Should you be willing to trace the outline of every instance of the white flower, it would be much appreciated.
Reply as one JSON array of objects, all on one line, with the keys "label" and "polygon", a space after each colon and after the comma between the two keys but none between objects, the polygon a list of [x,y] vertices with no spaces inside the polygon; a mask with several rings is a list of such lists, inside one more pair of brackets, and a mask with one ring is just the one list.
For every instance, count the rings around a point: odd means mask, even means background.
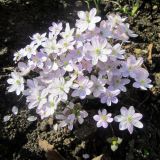
[{"label": "white flower", "polygon": [[43,41],[42,45],[44,48],[44,53],[45,51],[48,55],[58,53],[59,51],[60,46],[59,45],[57,42],[58,41],[54,38],[50,39],[47,39],[44,43]]},{"label": "white flower", "polygon": [[97,76],[91,75],[91,80],[93,81],[93,85],[91,89],[92,93],[93,93],[94,97],[99,97],[101,94],[102,93],[106,91],[106,88],[104,87],[106,83],[106,80],[101,78],[102,77],[97,77],[99,78],[95,77]]},{"label": "white flower", "polygon": [[53,22],[51,27],[49,27],[49,31],[50,30],[52,35],[57,36],[60,32],[62,29],[62,23],[56,24],[58,23]]},{"label": "white flower", "polygon": [[152,88],[153,86],[151,83],[150,85],[151,81],[148,77],[149,75],[148,71],[147,73],[146,70],[142,68],[141,67],[138,71],[137,69],[137,73],[135,79],[136,82],[133,83],[133,87],[142,89],[143,90],[147,90],[147,88]]},{"label": "white flower", "polygon": [[26,54],[25,49],[20,49],[20,50],[14,53],[14,59],[12,60],[17,61],[18,61],[24,57],[26,56]]},{"label": "white flower", "polygon": [[128,91],[127,90],[125,86],[127,84],[131,81],[130,80],[126,78],[122,78],[121,74],[119,77],[119,75],[115,75],[113,76],[109,79],[107,83],[109,86],[108,88],[111,90],[115,90],[118,89],[124,92]]},{"label": "white flower", "polygon": [[28,66],[29,65],[23,62],[19,62],[18,64],[18,68],[21,72],[20,73],[21,76],[25,76],[26,75],[30,72],[31,68],[32,67]]},{"label": "white flower", "polygon": [[97,37],[93,37],[91,40],[91,44],[93,45],[88,44],[85,46],[87,53],[86,53],[88,57],[88,58],[92,60],[92,64],[95,65],[99,62],[97,61],[100,60],[102,62],[106,62],[108,60],[108,56],[111,52],[111,50],[107,48],[107,40],[105,39],[100,39],[102,38],[95,36]]},{"label": "white flower", "polygon": [[78,12],[78,16],[80,19],[76,21],[76,25],[82,32],[88,29],[89,30],[94,30],[96,26],[95,24],[101,20],[102,19],[98,16],[95,16],[97,11],[95,8],[94,8],[89,11],[91,12],[86,12],[80,11]]},{"label": "white flower", "polygon": [[58,104],[60,100],[58,97],[54,97],[53,95],[49,95],[48,98],[47,104],[46,102],[43,106],[37,108],[36,112],[41,116],[41,119],[43,119],[53,115],[55,112],[57,108]]},{"label": "white flower", "polygon": [[126,107],[122,107],[120,111],[121,113],[121,115],[115,116],[114,119],[116,122],[120,122],[119,127],[120,131],[121,130],[129,129],[128,130],[131,135],[133,132],[133,128],[134,126],[138,128],[143,128],[143,124],[139,121],[142,119],[142,114],[138,113],[135,113],[135,110],[133,106],[129,106],[131,107],[128,109]]},{"label": "white flower", "polygon": [[88,79],[90,78],[81,76],[75,81],[77,82],[73,84],[72,88],[75,89],[72,93],[73,98],[74,97],[78,96],[82,99],[84,99],[86,96],[91,94],[91,87],[93,86],[93,82]]},{"label": "white flower", "polygon": [[113,118],[111,118],[112,114],[110,113],[107,114],[107,110],[105,109],[104,108],[101,112],[99,109],[98,114],[99,115],[94,115],[93,118],[96,122],[97,120],[97,127],[101,127],[106,128],[108,127],[108,123],[111,123],[113,120]]},{"label": "white flower", "polygon": [[123,50],[122,51],[121,46],[118,42],[117,44],[110,48],[111,49],[111,53],[110,56],[111,60],[122,59],[126,58],[124,56],[125,50]]},{"label": "white flower", "polygon": [[73,28],[74,29],[70,29],[70,26],[68,22],[66,25],[65,32],[61,32],[60,34],[63,38],[68,40],[71,41],[73,40],[73,34],[75,29]]},{"label": "white flower", "polygon": [[72,85],[72,81],[64,81],[66,80],[62,77],[58,78],[53,79],[53,81],[48,87],[48,89],[49,93],[50,93],[55,96],[58,96],[62,101],[66,101],[68,99],[68,95],[67,94],[69,93],[71,85]]},{"label": "white flower", "polygon": [[37,51],[37,47],[34,43],[30,43],[32,44],[26,46],[25,49],[25,55],[26,55],[28,59],[30,59],[32,55],[36,55]]},{"label": "white flower", "polygon": [[11,77],[13,78],[9,78],[7,81],[8,84],[11,84],[10,88],[9,86],[8,88],[8,92],[12,92],[15,91],[17,95],[21,95],[19,94],[24,91],[24,81],[23,77],[17,72],[15,71],[11,73]]},{"label": "white flower", "polygon": [[46,89],[40,90],[37,88],[33,89],[35,90],[31,90],[34,91],[29,93],[31,94],[27,96],[27,100],[25,100],[29,103],[28,106],[29,109],[32,109],[36,107],[41,108],[47,101],[48,90]]},{"label": "white flower", "polygon": [[32,40],[34,44],[38,45],[39,47],[42,43],[42,42],[46,41],[47,37],[46,39],[46,33],[41,34],[37,33],[32,36],[34,37],[31,37]]},{"label": "white flower", "polygon": [[118,98],[116,97],[120,92],[120,90],[116,89],[117,90],[112,90],[106,89],[106,92],[102,93],[100,97],[101,101],[101,103],[105,103],[109,106],[111,106],[111,103],[117,104],[118,102]]}]

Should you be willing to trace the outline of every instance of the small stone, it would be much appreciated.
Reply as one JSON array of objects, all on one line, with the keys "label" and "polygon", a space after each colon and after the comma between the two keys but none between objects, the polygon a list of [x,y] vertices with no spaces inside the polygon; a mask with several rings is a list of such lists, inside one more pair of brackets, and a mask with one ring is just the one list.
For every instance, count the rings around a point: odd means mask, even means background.
[{"label": "small stone", "polygon": [[90,155],[86,153],[87,154],[83,154],[82,157],[85,159],[89,159],[90,157]]},{"label": "small stone", "polygon": [[50,117],[48,120],[48,123],[51,127],[53,124],[53,120],[54,122],[53,118]]},{"label": "small stone", "polygon": [[18,108],[15,106],[13,106],[12,109],[12,113],[15,115],[19,114],[18,113]]},{"label": "small stone", "polygon": [[53,125],[53,128],[56,132],[58,129],[58,124],[54,124],[56,125]]},{"label": "small stone", "polygon": [[10,120],[11,116],[9,115],[7,115],[3,117],[3,122],[6,122]]},{"label": "small stone", "polygon": [[26,119],[31,122],[38,120],[36,119],[38,118],[34,116],[30,116]]}]

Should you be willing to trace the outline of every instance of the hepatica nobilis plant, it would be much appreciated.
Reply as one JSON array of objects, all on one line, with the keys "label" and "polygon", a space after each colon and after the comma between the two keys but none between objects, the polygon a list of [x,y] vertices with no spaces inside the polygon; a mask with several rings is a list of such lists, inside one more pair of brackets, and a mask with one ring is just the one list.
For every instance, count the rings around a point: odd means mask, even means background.
[{"label": "hepatica nobilis plant", "polygon": [[[142,114],[136,113],[134,107],[130,106],[129,108],[123,107],[120,110],[120,115],[112,116],[112,113],[107,112],[107,106],[118,103],[118,97],[121,92],[126,92],[127,90],[126,86],[131,82],[133,87],[145,90],[152,87],[148,71],[144,68],[142,68],[143,61],[142,57],[137,59],[134,55],[127,56],[124,49],[122,49],[122,45],[129,40],[129,37],[136,37],[132,30],[129,29],[129,24],[125,22],[126,18],[122,18],[117,14],[111,14],[107,16],[107,20],[101,20],[100,16],[96,16],[96,9],[94,8],[88,12],[80,11],[78,13],[78,18],[75,24],[75,28],[71,28],[70,24],[55,23],[53,22],[51,27],[49,27],[49,32],[41,34],[37,33],[31,37],[31,43],[14,54],[14,60],[17,64],[17,68],[11,73],[11,77],[7,81],[10,85],[7,92],[11,92],[15,91],[17,95],[23,94],[26,98],[26,102],[28,105],[28,109],[36,109],[36,113],[43,119],[53,115],[59,123],[59,127],[68,127],[71,131],[74,127],[74,123],[82,124],[88,115],[87,111],[85,111],[80,103],[75,103],[76,99],[98,98],[101,103],[106,104],[106,108],[97,111],[97,115],[92,116],[98,128],[99,127],[107,128],[109,123],[119,122],[119,130],[128,130],[131,135],[134,127],[142,128],[144,126],[140,121],[142,117]],[[64,107],[59,107],[63,105]]]}]

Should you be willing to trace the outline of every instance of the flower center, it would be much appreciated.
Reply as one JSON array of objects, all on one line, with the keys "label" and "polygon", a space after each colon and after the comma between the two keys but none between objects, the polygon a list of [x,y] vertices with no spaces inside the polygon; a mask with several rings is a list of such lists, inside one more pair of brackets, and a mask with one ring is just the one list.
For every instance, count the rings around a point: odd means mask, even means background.
[{"label": "flower center", "polygon": [[87,11],[86,16],[86,20],[89,24],[91,22],[89,17],[89,13]]},{"label": "flower center", "polygon": [[16,84],[20,85],[20,80],[16,80]]},{"label": "flower center", "polygon": [[100,53],[100,49],[98,47],[95,51],[98,56]]},{"label": "flower center", "polygon": [[132,118],[133,117],[129,116],[128,115],[127,120],[129,123],[132,122]]},{"label": "flower center", "polygon": [[101,118],[104,122],[105,121],[107,120],[107,116],[106,115],[102,115]]}]

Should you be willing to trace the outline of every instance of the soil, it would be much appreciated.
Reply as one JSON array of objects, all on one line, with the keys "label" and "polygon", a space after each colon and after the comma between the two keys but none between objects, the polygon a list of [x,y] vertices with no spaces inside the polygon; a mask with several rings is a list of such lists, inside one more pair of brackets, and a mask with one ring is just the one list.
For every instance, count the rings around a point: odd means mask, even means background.
[{"label": "soil", "polygon": [[[150,91],[131,90],[120,97],[120,103],[108,109],[112,112],[114,107],[114,112],[118,113],[120,106],[124,105],[125,106],[134,105],[136,109],[144,115],[143,119],[144,129],[140,130],[136,128],[134,132],[131,136],[127,131],[120,132],[117,125],[113,126],[115,132],[110,128],[105,130],[103,129],[97,129],[92,117],[98,108],[105,107],[98,102],[98,100],[91,100],[82,102],[85,109],[89,112],[89,116],[83,126],[76,126],[76,129],[72,132],[70,132],[66,129],[55,131],[52,124],[56,124],[55,120],[50,118],[43,121],[39,119],[33,123],[26,120],[29,115],[34,115],[36,114],[28,110],[23,97],[18,97],[13,94],[8,94],[6,91],[7,84],[6,83],[7,76],[13,69],[15,65],[13,62],[13,53],[28,44],[30,40],[29,37],[30,36],[37,32],[42,33],[46,31],[53,21],[58,22],[58,21],[67,22],[74,24],[76,17],[76,12],[80,10],[86,10],[87,6],[84,1],[76,0],[4,0],[0,0],[0,159],[7,160],[45,160],[46,158],[45,154],[40,148],[38,144],[39,139],[47,140],[49,143],[53,145],[66,160],[78,160],[83,159],[82,155],[86,153],[90,155],[90,159],[104,153],[107,160],[160,160],[160,95],[160,2],[156,1],[142,1],[139,9],[135,16],[131,16],[121,12],[120,14],[128,17],[128,21],[131,25],[131,27],[139,36],[135,38],[129,43],[125,45],[127,53],[131,53],[137,56],[143,56],[145,66],[148,70],[154,86]],[[111,12],[116,12],[117,5],[109,0],[108,2],[104,1],[100,4],[101,13],[102,17]],[[123,138],[123,141],[116,152],[111,152],[110,145],[107,141],[107,138],[114,135]],[[152,65],[148,60],[148,46],[153,43],[152,54]],[[19,109],[19,113],[15,116],[11,113],[11,109],[15,104]],[[116,0],[123,6],[130,3],[130,1],[122,0]],[[11,119],[5,123],[3,121],[3,117],[9,114],[11,115]],[[93,2],[90,6],[94,6]]]}]

